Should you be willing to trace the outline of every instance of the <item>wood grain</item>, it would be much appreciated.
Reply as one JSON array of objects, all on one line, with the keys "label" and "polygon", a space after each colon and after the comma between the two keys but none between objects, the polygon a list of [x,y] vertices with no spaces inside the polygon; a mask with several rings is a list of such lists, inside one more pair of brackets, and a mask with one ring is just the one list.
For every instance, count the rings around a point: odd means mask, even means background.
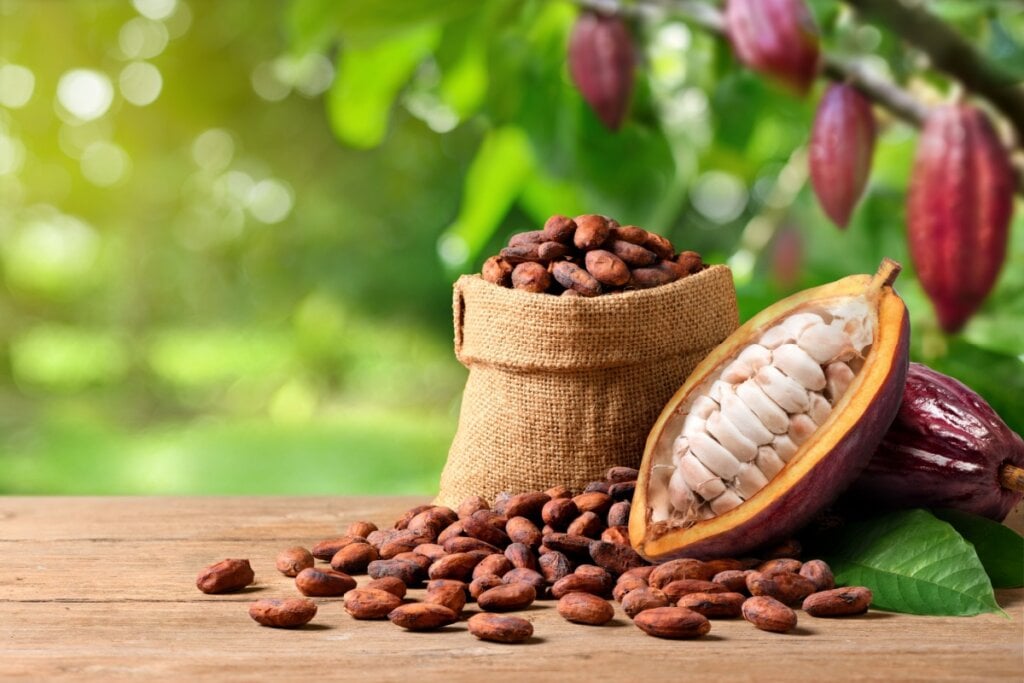
[{"label": "wood grain", "polygon": [[[785,636],[761,632],[742,621],[714,621],[711,635],[699,641],[675,642],[646,637],[619,611],[610,626],[591,627],[569,624],[556,615],[553,602],[538,602],[524,614],[534,622],[535,638],[519,647],[484,643],[467,634],[464,620],[437,633],[406,633],[386,622],[358,622],[345,615],[339,599],[317,599],[321,611],[310,625],[294,632],[257,627],[245,614],[253,598],[296,595],[292,582],[272,569],[276,552],[291,544],[309,545],[360,518],[386,524],[420,498],[2,498],[0,508],[0,679],[146,680],[311,679],[378,681],[594,681],[607,679],[649,681],[693,679],[763,681],[875,680],[880,681],[1021,680],[1024,645],[1024,590],[998,591],[998,599],[1010,617],[930,618],[876,612],[848,620],[815,619],[801,613],[799,631]],[[240,595],[206,596],[194,589],[195,574],[206,564],[230,556],[251,558],[258,583]]]}]

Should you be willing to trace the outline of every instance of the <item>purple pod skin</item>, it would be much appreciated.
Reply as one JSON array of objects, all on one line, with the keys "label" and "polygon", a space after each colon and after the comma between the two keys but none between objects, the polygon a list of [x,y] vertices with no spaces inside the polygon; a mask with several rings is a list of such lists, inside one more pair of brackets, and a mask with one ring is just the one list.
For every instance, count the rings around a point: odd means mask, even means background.
[{"label": "purple pod skin", "polygon": [[910,363],[901,406],[896,418],[865,470],[844,498],[844,503],[855,509],[875,512],[880,508],[898,509],[923,507],[950,508],[1000,521],[1006,517],[1022,496],[1021,492],[1002,486],[1002,471],[1007,464],[1024,469],[1024,440],[1006,425],[990,406],[978,395],[960,382],[918,363]]},{"label": "purple pod skin", "polygon": [[845,228],[856,205],[863,193],[869,176],[876,138],[875,122],[870,102],[855,88],[846,84],[832,84],[819,103],[810,139],[809,162],[810,177],[815,194],[825,213],[839,228]]}]

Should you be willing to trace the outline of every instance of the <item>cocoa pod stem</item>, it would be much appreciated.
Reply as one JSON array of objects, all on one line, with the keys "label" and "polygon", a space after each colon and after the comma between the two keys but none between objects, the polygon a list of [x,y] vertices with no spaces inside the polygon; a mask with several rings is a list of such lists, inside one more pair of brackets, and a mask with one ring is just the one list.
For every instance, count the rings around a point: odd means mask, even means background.
[{"label": "cocoa pod stem", "polygon": [[1008,463],[1001,466],[999,479],[1001,487],[1018,492],[1024,492],[1024,469]]}]

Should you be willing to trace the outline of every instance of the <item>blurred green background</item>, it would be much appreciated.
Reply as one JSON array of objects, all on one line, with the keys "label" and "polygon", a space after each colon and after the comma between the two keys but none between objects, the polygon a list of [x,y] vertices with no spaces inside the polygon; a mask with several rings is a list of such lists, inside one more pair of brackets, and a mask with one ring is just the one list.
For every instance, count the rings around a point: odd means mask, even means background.
[{"label": "blurred green background", "polygon": [[[917,136],[915,129],[884,117],[868,194],[845,233],[831,225],[817,206],[806,178],[805,143],[821,84],[803,101],[737,66],[726,44],[668,13],[652,13],[634,26],[641,67],[630,118],[619,134],[606,133],[569,82],[563,56],[577,5],[555,0],[402,0],[251,2],[240,0],[0,0],[0,493],[425,493],[433,491],[454,430],[464,372],[451,353],[450,284],[459,273],[473,271],[513,232],[538,227],[549,214],[599,212],[667,234],[676,244],[733,266],[744,319],[788,292],[857,272],[872,272],[886,254],[909,266],[898,283],[913,315],[915,357],[965,381],[985,396],[1017,432],[1024,429],[1024,212],[1018,199],[1010,254],[996,290],[961,335],[944,336],[912,272],[904,237],[904,197]],[[811,2],[829,51],[855,57],[929,101],[943,98],[951,86],[887,31],[859,22],[839,2]],[[929,2],[986,54],[1017,74],[1024,74],[1024,14],[1014,2]]]}]

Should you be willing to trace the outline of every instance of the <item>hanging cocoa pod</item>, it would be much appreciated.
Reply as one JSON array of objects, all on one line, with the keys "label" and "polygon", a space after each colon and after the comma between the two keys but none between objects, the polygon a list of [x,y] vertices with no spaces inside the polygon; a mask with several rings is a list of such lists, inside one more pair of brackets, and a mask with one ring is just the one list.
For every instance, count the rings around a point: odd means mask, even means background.
[{"label": "hanging cocoa pod", "polygon": [[945,507],[1002,521],[1021,498],[1024,490],[1024,440],[1006,425],[984,399],[960,382],[918,363],[910,363],[901,406],[895,419],[865,470],[842,500],[845,505],[873,512],[883,508]]},{"label": "hanging cocoa pod", "polygon": [[845,228],[852,212],[863,192],[869,175],[876,137],[875,121],[870,102],[855,87],[845,84],[832,84],[819,103],[810,138],[809,161],[810,177],[814,191],[824,211],[837,226]]},{"label": "hanging cocoa pod", "polygon": [[605,126],[612,131],[618,130],[627,114],[634,82],[634,52],[631,34],[624,21],[619,16],[588,11],[581,13],[573,28],[568,47],[568,65],[571,78],[585,100]]},{"label": "hanging cocoa pod", "polygon": [[874,276],[857,275],[795,294],[762,311],[728,337],[701,362],[664,409],[648,437],[631,508],[629,531],[631,544],[643,557],[656,562],[679,557],[734,557],[790,537],[833,500],[861,473],[897,412],[902,396],[908,356],[909,328],[907,309],[892,287],[901,266],[886,258]]},{"label": "hanging cocoa pod", "polygon": [[907,201],[907,232],[910,252],[922,286],[934,305],[941,328],[950,333],[958,331],[975,312],[993,287],[1005,259],[1014,190],[1014,174],[1006,151],[984,113],[973,106],[961,104],[935,108],[928,116],[918,144]]},{"label": "hanging cocoa pod", "polygon": [[806,94],[818,71],[820,55],[818,32],[810,12],[803,0],[727,0],[724,13],[725,29],[737,58],[749,68],[772,77],[801,94]]}]

